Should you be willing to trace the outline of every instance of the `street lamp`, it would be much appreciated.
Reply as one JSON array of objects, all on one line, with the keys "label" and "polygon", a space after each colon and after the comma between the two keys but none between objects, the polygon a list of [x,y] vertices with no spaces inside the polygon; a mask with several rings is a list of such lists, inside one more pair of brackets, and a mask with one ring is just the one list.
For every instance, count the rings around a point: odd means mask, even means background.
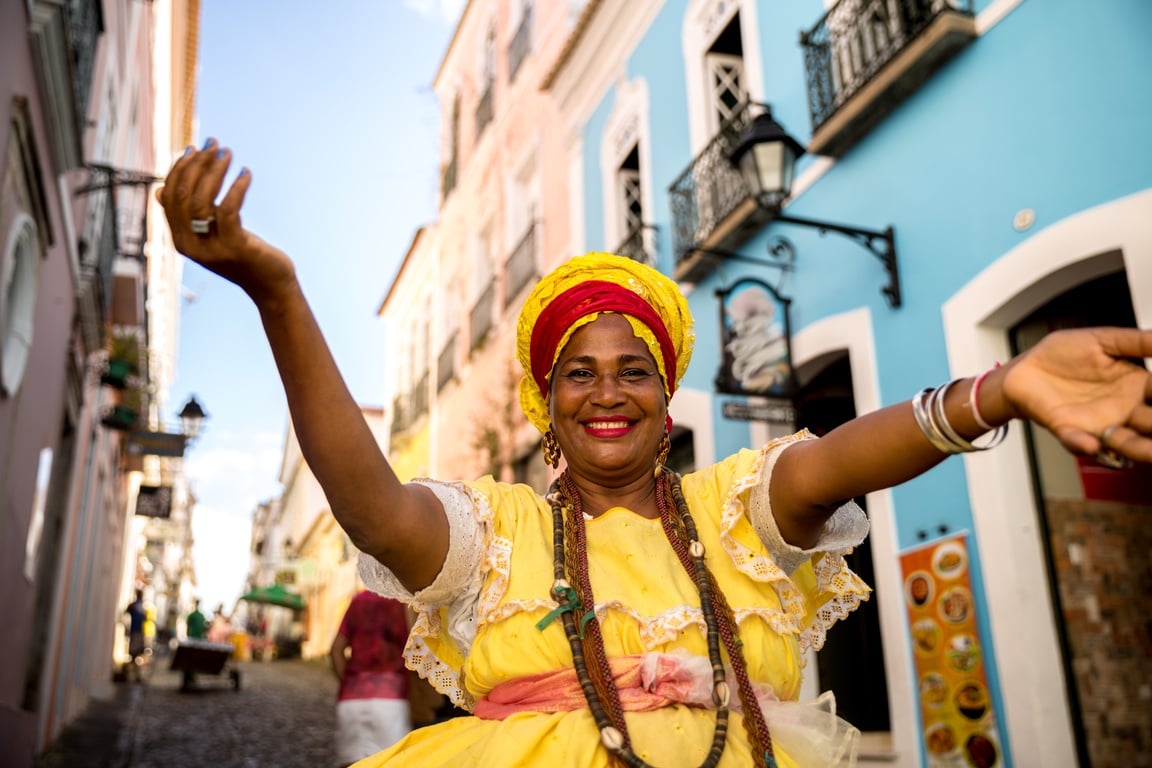
[{"label": "street lamp", "polygon": [[781,213],[783,202],[790,196],[796,160],[804,153],[803,147],[772,117],[770,107],[765,104],[758,104],[764,111],[755,118],[729,156],[732,165],[740,171],[747,187],[760,206],[772,215],[772,221],[794,224],[819,229],[821,234],[831,231],[847,236],[862,245],[883,263],[890,282],[881,290],[891,307],[896,308],[902,304],[893,230],[890,226],[883,230],[872,230],[794,216]]},{"label": "street lamp", "polygon": [[206,413],[193,394],[178,414],[181,421],[183,433],[187,440],[192,441],[198,436],[202,429],[204,420],[208,417]]}]

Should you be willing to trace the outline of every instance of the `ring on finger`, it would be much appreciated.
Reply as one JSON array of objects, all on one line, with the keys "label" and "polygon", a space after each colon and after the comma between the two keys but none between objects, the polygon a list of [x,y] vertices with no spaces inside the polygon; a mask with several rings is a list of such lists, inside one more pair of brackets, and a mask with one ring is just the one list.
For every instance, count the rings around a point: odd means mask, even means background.
[{"label": "ring on finger", "polygon": [[199,235],[205,235],[209,233],[211,226],[214,221],[214,216],[209,216],[205,218],[193,218],[190,222],[190,228],[193,233]]},{"label": "ring on finger", "polygon": [[1101,465],[1114,470],[1124,470],[1129,468],[1133,465],[1132,461],[1116,452],[1108,443],[1111,436],[1121,425],[1116,424],[1107,426],[1098,438],[1102,448],[1094,455],[1095,460]]}]

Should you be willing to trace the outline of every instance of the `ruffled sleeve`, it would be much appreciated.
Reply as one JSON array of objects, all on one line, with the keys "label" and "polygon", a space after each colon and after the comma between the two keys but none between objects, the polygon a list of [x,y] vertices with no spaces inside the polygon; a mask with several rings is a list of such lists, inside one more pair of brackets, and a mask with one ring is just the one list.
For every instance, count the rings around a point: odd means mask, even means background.
[{"label": "ruffled sleeve", "polygon": [[777,632],[797,635],[802,649],[819,649],[823,644],[827,629],[868,599],[871,590],[846,564],[844,556],[863,541],[868,531],[868,521],[859,506],[850,502],[838,508],[826,524],[817,544],[809,550],[788,545],[783,539],[772,514],[768,492],[771,473],[781,452],[797,442],[816,438],[803,429],[796,434],[772,441],[759,451],[742,451],[714,467],[714,481],[729,484],[721,512],[720,537],[725,550],[737,569],[754,580],[770,584],[779,596],[782,611],[764,617]]},{"label": "ruffled sleeve", "polygon": [[432,584],[415,593],[409,593],[390,570],[369,555],[361,553],[359,557],[359,574],[368,588],[383,595],[396,598],[409,605],[416,615],[404,653],[407,666],[416,671],[460,707],[471,708],[461,680],[461,670],[476,634],[477,608],[483,583],[485,551],[490,532],[491,514],[485,505],[482,509],[464,484],[419,480],[418,482],[431,489],[442,503],[449,523],[449,548],[440,572]]}]

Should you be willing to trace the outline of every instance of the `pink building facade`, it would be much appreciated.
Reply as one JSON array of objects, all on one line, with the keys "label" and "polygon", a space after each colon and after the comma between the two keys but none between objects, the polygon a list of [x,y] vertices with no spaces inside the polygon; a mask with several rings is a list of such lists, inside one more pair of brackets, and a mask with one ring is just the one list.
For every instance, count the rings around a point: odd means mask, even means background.
[{"label": "pink building facade", "polygon": [[[121,589],[127,542],[129,463],[124,454],[124,432],[107,424],[111,407],[132,405],[140,419],[148,416],[145,213],[159,153],[153,141],[156,85],[152,68],[156,35],[166,40],[198,13],[196,3],[75,0],[65,3],[35,0],[0,4],[0,68],[5,116],[0,133],[0,354],[0,611],[10,627],[0,638],[0,750],[6,765],[26,766],[89,702],[111,694],[113,646],[122,612]],[[103,384],[113,337],[132,343],[137,368],[124,389]],[[157,18],[169,21],[166,29],[157,30]]]}]

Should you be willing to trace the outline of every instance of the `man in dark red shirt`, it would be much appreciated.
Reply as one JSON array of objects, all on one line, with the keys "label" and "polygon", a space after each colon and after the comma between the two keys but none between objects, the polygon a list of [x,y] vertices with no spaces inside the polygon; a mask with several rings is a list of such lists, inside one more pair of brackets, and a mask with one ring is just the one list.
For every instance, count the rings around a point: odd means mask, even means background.
[{"label": "man in dark red shirt", "polygon": [[408,674],[404,664],[403,653],[408,634],[407,616],[402,603],[369,591],[361,591],[352,600],[344,616],[330,652],[333,670],[340,682],[338,698],[336,746],[340,765],[349,765],[389,746],[407,734],[411,727],[408,697]]}]

